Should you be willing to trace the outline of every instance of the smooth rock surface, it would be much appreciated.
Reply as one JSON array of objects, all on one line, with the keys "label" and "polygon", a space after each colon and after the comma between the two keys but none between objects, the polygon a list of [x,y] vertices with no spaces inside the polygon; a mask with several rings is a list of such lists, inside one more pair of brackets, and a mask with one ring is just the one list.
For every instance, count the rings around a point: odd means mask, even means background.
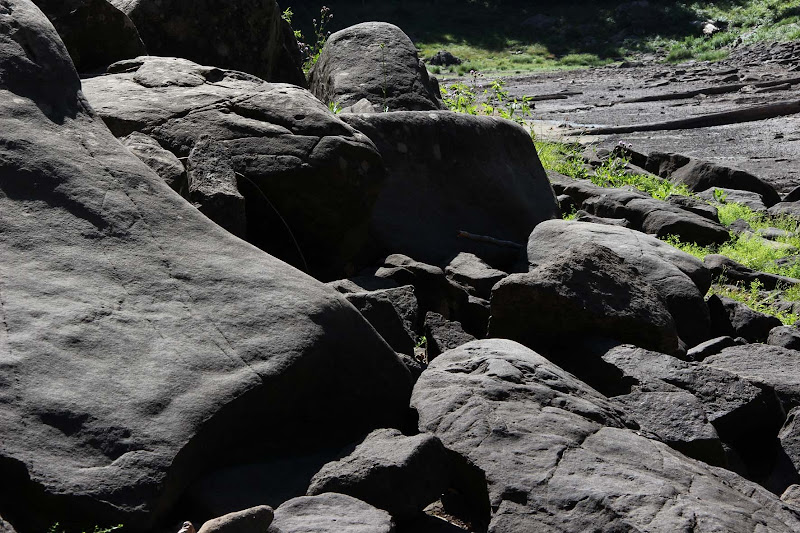
[{"label": "smooth rock surface", "polygon": [[286,502],[276,509],[274,520],[266,533],[395,533],[395,524],[389,514],[353,497],[335,493],[325,493],[320,495],[299,497]]},{"label": "smooth rock surface", "polygon": [[710,273],[699,260],[653,237],[630,229],[596,224],[556,220],[540,223],[529,236],[527,248],[527,257],[531,270],[566,250],[594,243],[608,248],[625,260],[625,264],[636,269],[664,298],[673,317],[680,337],[690,346],[703,342],[709,338],[710,319],[707,306],[703,298],[711,283]]},{"label": "smooth rock surface", "polygon": [[197,533],[264,533],[273,520],[273,509],[267,506],[260,506],[228,514],[205,522]]},{"label": "smooth rock surface", "polygon": [[244,458],[303,443],[352,438],[363,430],[394,425],[404,414],[411,386],[409,375],[392,350],[343,298],[306,275],[219,229],[167,186],[162,179],[120,145],[88,105],[65,47],[44,15],[28,0],[1,0],[0,5],[0,221],[0,295],[2,319],[0,343],[0,513],[24,530],[45,530],[58,520],[91,527],[99,523],[123,523],[130,532],[148,530],[169,511],[187,484],[224,457]]}]

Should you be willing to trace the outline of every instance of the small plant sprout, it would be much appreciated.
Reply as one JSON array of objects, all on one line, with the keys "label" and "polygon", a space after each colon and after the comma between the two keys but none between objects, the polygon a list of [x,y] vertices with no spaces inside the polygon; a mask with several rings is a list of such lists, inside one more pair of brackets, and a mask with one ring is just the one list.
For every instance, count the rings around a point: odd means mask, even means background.
[{"label": "small plant sprout", "polygon": [[340,103],[336,102],[329,102],[327,105],[329,110],[334,114],[338,114],[341,113],[342,109]]}]

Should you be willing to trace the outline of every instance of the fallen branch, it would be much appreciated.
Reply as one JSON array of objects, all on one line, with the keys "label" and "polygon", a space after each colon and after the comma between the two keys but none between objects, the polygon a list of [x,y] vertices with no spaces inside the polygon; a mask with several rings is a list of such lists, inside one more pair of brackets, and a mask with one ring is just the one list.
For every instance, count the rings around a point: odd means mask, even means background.
[{"label": "fallen branch", "polygon": [[757,88],[767,88],[782,85],[792,85],[800,83],[800,77],[791,77],[772,81],[753,83],[741,83],[708,87],[673,93],[644,96],[640,97],[620,100],[615,104],[626,103],[637,103],[687,99],[703,94],[707,95],[722,94],[737,92],[745,87],[750,86]]},{"label": "fallen branch", "polygon": [[488,236],[472,234],[464,231],[459,231],[457,237],[498,246],[515,249],[524,249],[523,245],[515,242],[498,239]]}]

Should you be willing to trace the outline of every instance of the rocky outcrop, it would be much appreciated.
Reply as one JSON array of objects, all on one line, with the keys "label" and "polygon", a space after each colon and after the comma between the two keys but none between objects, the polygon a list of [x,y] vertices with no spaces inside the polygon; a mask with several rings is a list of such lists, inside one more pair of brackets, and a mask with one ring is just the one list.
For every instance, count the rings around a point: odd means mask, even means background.
[{"label": "rocky outcrop", "polygon": [[135,26],[128,16],[109,0],[35,0],[34,2],[52,22],[68,50],[76,69],[80,72],[100,71],[110,64],[120,60],[139,56],[147,53]]},{"label": "rocky outcrop", "polygon": [[[528,133],[512,122],[492,117],[478,117],[442,111],[426,113],[402,112],[365,115],[344,115],[343,120],[366,135],[375,143],[388,169],[388,177],[382,185],[372,214],[371,225],[378,246],[388,253],[401,253],[430,264],[446,264],[460,252],[470,252],[494,265],[516,261],[520,250],[513,243],[523,244],[533,228],[542,221],[558,216],[558,205]],[[461,232],[512,242],[499,244],[466,238]]]},{"label": "rocky outcrop", "polygon": [[1,0],[0,5],[0,235],[0,404],[0,513],[24,531],[45,530],[57,521],[87,526],[122,522],[130,532],[148,530],[170,510],[186,485],[224,459],[240,461],[301,444],[349,441],[372,428],[396,426],[405,413],[411,386],[407,372],[394,353],[359,314],[334,291],[223,231],[170,189],[163,180],[121,146],[88,105],[65,47],[44,15],[29,0]]},{"label": "rocky outcrop", "polygon": [[365,22],[334,33],[327,40],[316,63],[309,73],[309,85],[312,92],[324,103],[337,103],[343,108],[350,107],[364,98],[383,111],[427,111],[443,109],[437,81],[429,79],[426,67],[418,57],[416,47],[399,27],[383,22]]},{"label": "rocky outcrop", "polygon": [[367,138],[342,122],[305,90],[285,84],[271,84],[242,73],[202,66],[183,59],[148,57],[117,64],[110,69],[115,73],[86,80],[84,86],[88,99],[115,135],[126,136],[136,131],[147,134],[178,157],[188,157],[201,137],[217,143],[227,151],[237,184],[230,183],[244,198],[247,224],[246,237],[248,241],[276,256],[325,280],[351,275],[374,259],[368,248],[369,217],[384,172],[380,156]]},{"label": "rocky outcrop", "polygon": [[531,271],[567,249],[582,247],[592,243],[606,247],[625,260],[625,264],[638,270],[642,277],[655,288],[664,299],[676,325],[679,337],[691,347],[709,338],[710,319],[708,309],[703,298],[711,283],[710,274],[699,260],[655,238],[630,229],[589,223],[554,220],[540,223],[531,234],[528,240],[527,255]]},{"label": "rocky outcrop", "polygon": [[107,0],[127,14],[134,23],[150,55],[179,57],[206,64],[247,72],[270,82],[282,82],[305,86],[298,46],[290,27],[281,17],[282,13],[275,0],[229,0],[222,9],[215,0],[194,0],[188,3],[181,0]]},{"label": "rocky outcrop", "polygon": [[800,527],[797,512],[767,491],[723,469],[714,468],[687,458],[664,444],[639,435],[622,412],[607,399],[534,352],[508,340],[489,340],[472,342],[437,358],[416,384],[411,403],[420,412],[419,428],[437,435],[445,445],[460,453],[485,471],[492,508],[490,531],[527,531],[533,523],[538,531],[634,530],[674,531],[679,530],[752,532],[762,529],[787,533]]}]

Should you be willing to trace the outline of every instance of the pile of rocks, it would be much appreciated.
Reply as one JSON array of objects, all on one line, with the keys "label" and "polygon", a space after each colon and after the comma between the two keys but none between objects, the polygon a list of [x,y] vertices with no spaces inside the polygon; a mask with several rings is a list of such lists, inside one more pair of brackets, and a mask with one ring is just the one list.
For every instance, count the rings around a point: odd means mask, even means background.
[{"label": "pile of rocks", "polygon": [[[787,532],[800,530],[799,335],[724,299],[703,299],[715,269],[653,237],[673,230],[699,242],[716,242],[724,229],[697,205],[660,204],[626,191],[604,192],[545,174],[526,131],[510,121],[444,112],[431,82],[399,28],[378,22],[331,35],[307,89],[283,77],[292,45],[274,0],[236,0],[220,10],[203,3],[73,1],[71,8],[39,1],[53,24],[31,0],[0,0],[0,495],[0,531],[28,533],[53,527],[83,528],[123,523],[127,531],[225,532],[561,531],[608,530]],[[107,56],[86,55],[84,38],[98,19],[123,28]],[[599,222],[563,221],[554,189]],[[103,71],[80,79],[70,57]],[[360,111],[333,115],[330,98]],[[251,34],[268,37],[252,55]],[[735,268],[745,278],[764,274]]]}]

